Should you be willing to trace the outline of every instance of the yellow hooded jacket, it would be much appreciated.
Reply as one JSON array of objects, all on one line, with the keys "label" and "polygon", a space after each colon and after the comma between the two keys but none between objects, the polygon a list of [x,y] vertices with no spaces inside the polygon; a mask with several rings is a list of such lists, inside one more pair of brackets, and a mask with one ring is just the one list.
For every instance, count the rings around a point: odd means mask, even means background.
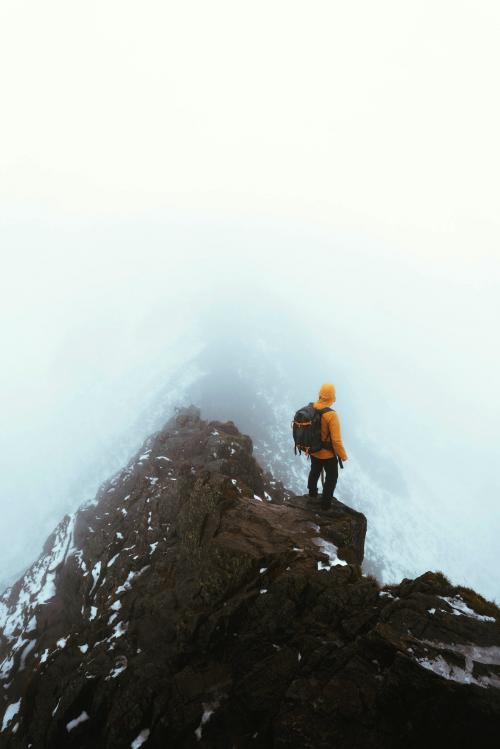
[{"label": "yellow hooded jacket", "polygon": [[[346,461],[348,457],[343,444],[341,435],[339,418],[335,410],[323,414],[321,421],[321,437],[322,441],[328,441],[331,439],[335,453],[342,461]],[[319,399],[313,403],[314,408],[319,409],[331,406],[336,399],[336,394],[334,385],[330,383],[321,385],[319,393]],[[310,454],[317,458],[325,459],[334,457],[334,451],[323,448],[322,449]]]}]

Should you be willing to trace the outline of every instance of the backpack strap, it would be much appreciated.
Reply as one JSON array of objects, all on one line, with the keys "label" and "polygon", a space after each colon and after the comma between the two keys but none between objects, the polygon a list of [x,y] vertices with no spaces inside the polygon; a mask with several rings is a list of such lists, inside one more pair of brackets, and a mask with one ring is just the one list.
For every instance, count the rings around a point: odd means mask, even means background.
[{"label": "backpack strap", "polygon": [[[333,445],[330,439],[327,441],[322,441],[322,448],[329,450],[330,450],[336,455]],[[333,409],[329,407],[325,407],[321,409],[316,409],[321,415],[321,417],[324,413],[333,411],[335,409]]]}]

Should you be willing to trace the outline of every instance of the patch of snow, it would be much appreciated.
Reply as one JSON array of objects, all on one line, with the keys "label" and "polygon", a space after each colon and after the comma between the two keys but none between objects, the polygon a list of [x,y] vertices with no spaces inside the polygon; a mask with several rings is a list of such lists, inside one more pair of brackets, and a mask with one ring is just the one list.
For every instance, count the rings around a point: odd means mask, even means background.
[{"label": "patch of snow", "polygon": [[167,456],[158,456],[157,455],[156,460],[165,460],[170,462],[173,460]]},{"label": "patch of snow", "polygon": [[97,583],[100,576],[102,563],[99,560],[94,566],[91,572],[93,580],[93,584],[89,593],[89,595],[91,595],[95,588]]},{"label": "patch of snow", "polygon": [[500,690],[500,678],[495,674],[482,674],[477,677],[473,677],[474,662],[490,665],[500,665],[500,646],[479,646],[472,644],[444,643],[422,640],[422,643],[429,645],[433,648],[455,653],[461,655],[465,658],[465,670],[453,664],[449,664],[441,653],[434,658],[415,658],[416,662],[421,666],[436,673],[445,679],[466,684],[475,684],[484,688],[492,686]]},{"label": "patch of snow", "polygon": [[495,617],[481,615],[477,613],[467,605],[459,595],[453,598],[441,596],[437,596],[445,601],[453,610],[453,615],[462,615],[481,621],[495,622],[496,621]]},{"label": "patch of snow", "polygon": [[76,727],[80,724],[88,720],[89,720],[89,716],[86,711],[82,711],[82,713],[76,718],[69,722],[66,726],[67,731],[70,732]]},{"label": "patch of snow", "polygon": [[146,566],[136,572],[129,572],[127,578],[124,583],[115,590],[115,594],[123,593],[127,590],[130,590],[132,581],[133,580],[143,574],[147,570],[152,566],[148,564]]},{"label": "patch of snow", "polygon": [[268,592],[268,589],[260,589],[260,594],[264,594]]},{"label": "patch of snow", "polygon": [[97,607],[95,606],[91,606],[90,614],[89,616],[89,620],[94,620],[97,614]]},{"label": "patch of snow", "polygon": [[202,703],[203,709],[204,711],[202,715],[200,723],[198,727],[195,731],[195,735],[198,741],[200,741],[202,737],[203,727],[210,719],[219,705],[218,701],[211,703]]},{"label": "patch of snow", "polygon": [[59,639],[56,643],[56,646],[62,649],[64,649],[66,646],[69,636],[67,636],[67,637]]},{"label": "patch of snow", "polygon": [[110,608],[114,611],[118,611],[121,609],[122,605],[120,600],[117,600],[112,604]]},{"label": "patch of snow", "polygon": [[31,651],[32,652],[38,642],[36,640],[32,640],[28,642],[26,647],[22,653],[19,667],[19,671],[25,670],[26,662],[27,657]]},{"label": "patch of snow", "polygon": [[148,459],[151,452],[151,449],[149,449],[142,455],[138,458],[138,462]]},{"label": "patch of snow", "polygon": [[261,502],[263,501],[262,498],[255,494],[253,495],[253,499],[257,500]]},{"label": "patch of snow", "polygon": [[46,649],[40,658],[40,664],[42,664],[46,662],[48,658],[49,653],[49,649]]},{"label": "patch of snow", "polygon": [[19,701],[15,703],[8,705],[4,713],[2,725],[1,732],[5,731],[12,719],[18,714],[20,708],[21,702],[20,698]]},{"label": "patch of snow", "polygon": [[115,626],[112,635],[108,639],[108,641],[118,638],[122,636],[127,632],[128,626],[128,622],[119,621]]},{"label": "patch of snow", "polygon": [[108,561],[107,566],[108,568],[112,566],[118,557],[120,552],[119,552],[116,554]]},{"label": "patch of snow", "polygon": [[143,729],[140,733],[133,741],[131,744],[131,749],[139,749],[148,739],[150,735],[150,729]]},{"label": "patch of snow", "polygon": [[33,632],[36,628],[36,617],[37,616],[33,615],[26,626],[25,633]]},{"label": "patch of snow", "polygon": [[53,711],[52,712],[52,717],[54,717],[57,710],[61,701],[61,699],[60,697]]},{"label": "patch of snow", "polygon": [[111,671],[108,677],[105,678],[108,680],[112,678],[116,678],[127,669],[127,659],[123,656],[117,660],[117,663]]},{"label": "patch of snow", "polygon": [[150,544],[150,550],[151,548],[150,554],[153,554],[157,547],[159,542],[158,541]]},{"label": "patch of snow", "polygon": [[80,651],[84,654],[88,651],[89,645],[87,644],[83,644],[85,645],[78,646]]},{"label": "patch of snow", "polygon": [[340,559],[337,555],[337,547],[332,543],[320,538],[313,538],[313,543],[320,547],[323,552],[327,555],[329,560],[327,563],[320,561],[317,562],[317,570],[329,570],[334,566],[347,566],[347,561]]},{"label": "patch of snow", "polygon": [[116,538],[120,540],[124,540],[122,539],[124,538],[122,533],[121,532],[117,532],[116,534]]},{"label": "patch of snow", "polygon": [[428,609],[428,613],[432,615],[434,615],[436,611],[436,608],[430,608],[432,609]]},{"label": "patch of snow", "polygon": [[260,568],[259,572],[261,573],[259,574],[264,574],[267,570],[269,568],[265,567],[261,567],[263,568]]}]

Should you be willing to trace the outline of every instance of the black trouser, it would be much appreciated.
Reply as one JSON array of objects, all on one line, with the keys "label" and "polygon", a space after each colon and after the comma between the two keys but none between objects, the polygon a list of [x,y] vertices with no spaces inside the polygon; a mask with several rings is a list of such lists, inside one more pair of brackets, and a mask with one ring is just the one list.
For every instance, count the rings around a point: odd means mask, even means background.
[{"label": "black trouser", "polygon": [[323,467],[325,470],[326,476],[323,491],[323,498],[328,499],[333,498],[333,494],[338,478],[338,462],[336,456],[325,459],[317,458],[311,455],[310,457],[311,463],[311,467],[308,479],[308,488],[309,492],[316,492],[318,480],[320,476]]}]

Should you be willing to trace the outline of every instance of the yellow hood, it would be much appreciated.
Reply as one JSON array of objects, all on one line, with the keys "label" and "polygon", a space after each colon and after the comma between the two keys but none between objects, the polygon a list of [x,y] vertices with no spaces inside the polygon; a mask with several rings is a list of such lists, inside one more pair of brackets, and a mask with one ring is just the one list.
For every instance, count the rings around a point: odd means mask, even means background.
[{"label": "yellow hood", "polygon": [[336,399],[336,393],[334,385],[330,383],[326,383],[321,386],[319,393],[319,402],[325,407],[330,406]]}]

